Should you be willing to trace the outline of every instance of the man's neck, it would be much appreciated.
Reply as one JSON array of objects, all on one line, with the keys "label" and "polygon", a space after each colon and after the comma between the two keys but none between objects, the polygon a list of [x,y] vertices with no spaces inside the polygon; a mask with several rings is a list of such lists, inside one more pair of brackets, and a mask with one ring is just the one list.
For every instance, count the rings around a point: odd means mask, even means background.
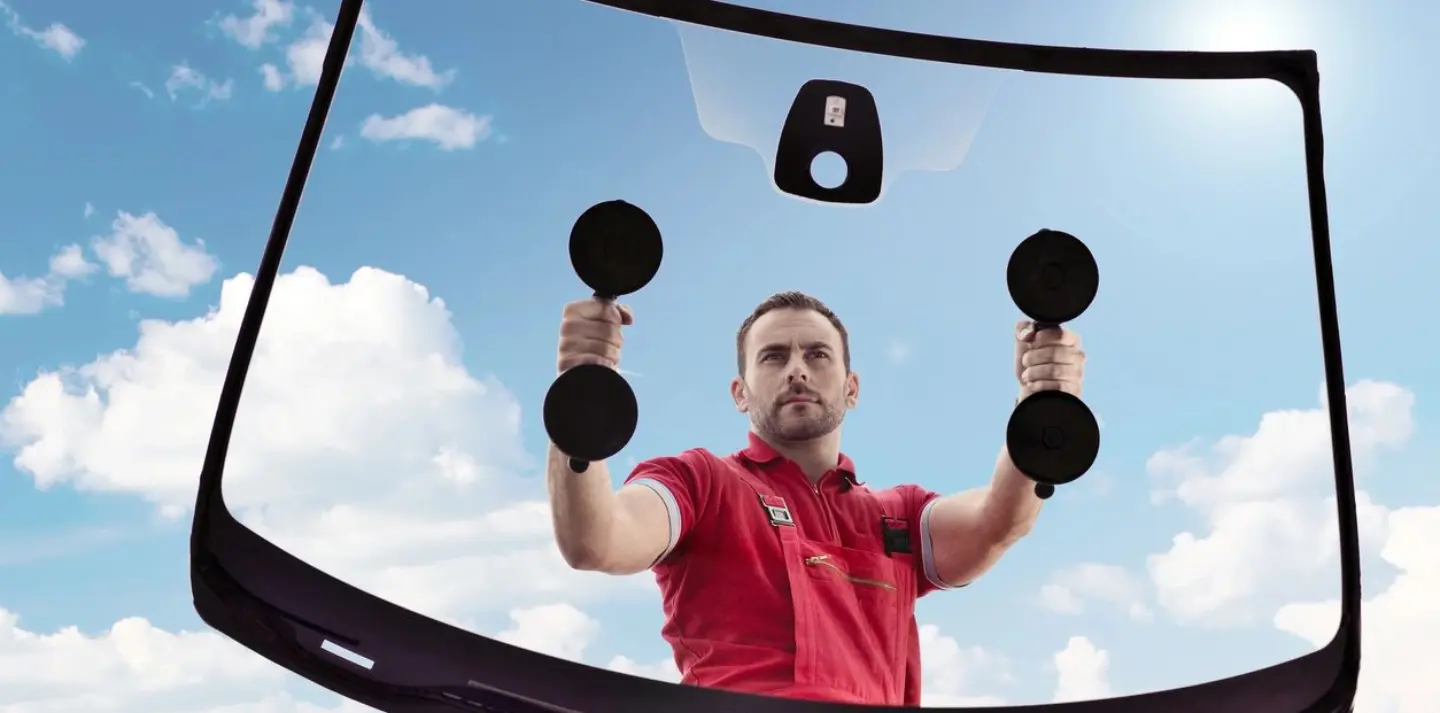
[{"label": "man's neck", "polygon": [[836,429],[830,433],[820,437],[804,441],[789,441],[773,440],[757,434],[778,453],[787,459],[797,464],[810,482],[814,485],[822,477],[838,465],[840,454],[840,428]]}]

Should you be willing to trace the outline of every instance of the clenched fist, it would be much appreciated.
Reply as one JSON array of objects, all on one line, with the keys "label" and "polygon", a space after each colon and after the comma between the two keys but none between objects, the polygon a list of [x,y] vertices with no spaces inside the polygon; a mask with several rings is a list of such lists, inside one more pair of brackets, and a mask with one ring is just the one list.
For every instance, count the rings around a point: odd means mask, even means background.
[{"label": "clenched fist", "polygon": [[1081,393],[1086,355],[1081,349],[1080,335],[1066,329],[1052,329],[1036,330],[1033,322],[1023,321],[1015,326],[1015,374],[1020,383],[1020,400],[1037,392],[1060,390],[1078,397]]},{"label": "clenched fist", "polygon": [[581,364],[596,364],[618,369],[623,338],[621,327],[633,324],[633,315],[628,307],[612,301],[591,298],[568,303],[562,313],[557,363],[558,372],[563,372]]}]

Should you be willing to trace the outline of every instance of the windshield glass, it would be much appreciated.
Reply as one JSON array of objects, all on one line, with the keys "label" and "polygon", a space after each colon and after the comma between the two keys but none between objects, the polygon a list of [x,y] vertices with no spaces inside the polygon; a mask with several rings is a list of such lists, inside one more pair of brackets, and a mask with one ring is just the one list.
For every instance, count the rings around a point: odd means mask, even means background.
[{"label": "windshield glass", "polygon": [[[296,556],[361,589],[450,624],[550,655],[671,682],[876,703],[959,706],[1103,698],[1185,686],[1274,665],[1324,645],[1338,624],[1339,543],[1298,103],[1280,83],[1150,81],[1052,76],[879,57],[688,26],[575,0],[495,0],[435,4],[371,3],[361,22],[250,369],[225,472],[225,499],[240,520]],[[335,8],[261,1],[222,12],[211,29],[252,76],[236,78],[226,138],[183,165],[210,193],[201,207],[127,201],[104,224],[96,255],[135,290],[216,279],[190,303],[145,306],[139,331],[72,374],[34,382],[5,410],[4,434],[35,478],[138,494],[171,518],[188,513],[214,405],[279,189],[314,88]],[[1332,5],[1102,2],[1082,12],[1049,4],[752,0],[738,4],[873,26],[1034,44],[1173,49],[1320,48],[1328,63],[1358,56],[1337,34],[1361,12]],[[548,454],[545,403],[559,366],[614,362],[613,334],[624,335],[618,366],[639,404],[633,439],[582,474]],[[585,211],[614,200],[644,212],[664,239],[655,278],[622,298],[624,328],[606,332],[596,315],[612,315],[572,267],[572,229]],[[1372,367],[1377,347],[1357,344],[1348,393],[1355,463],[1362,479],[1390,466],[1411,437],[1414,396],[1398,371]],[[1349,173],[1331,163],[1332,186],[1350,202],[1336,222],[1337,261],[1381,261],[1401,198],[1421,180],[1415,171]],[[1346,140],[1386,148],[1370,121],[1429,116],[1381,109],[1361,95],[1326,106],[1341,167],[1359,165]],[[1402,525],[1388,514],[1407,501],[1362,494],[1360,520],[1371,559]],[[1361,68],[1326,70],[1327,91],[1361,92]],[[218,115],[220,100],[176,84],[177,101]],[[1349,321],[1346,334],[1403,342],[1410,325],[1382,335]],[[618,415],[589,398],[591,432]],[[73,413],[75,426],[36,405],[43,396]],[[848,672],[888,667],[863,683],[841,684]],[[645,232],[641,219],[590,237]],[[149,245],[128,269],[118,253]],[[1034,480],[1057,482],[1042,505]],[[1378,564],[1373,594],[1394,578]],[[298,699],[335,705],[307,687]]]},{"label": "windshield glass", "polygon": [[[382,83],[401,57],[367,66],[365,36],[336,103],[330,138],[342,145],[319,158],[242,408],[226,482],[230,505],[263,534],[323,569],[410,608],[530,647],[604,666],[678,679],[655,577],[574,572],[561,557],[546,505],[541,401],[554,375],[561,306],[588,295],[566,256],[571,227],[590,205],[619,198],[648,212],[666,239],[663,266],[652,283],[621,301],[634,309],[620,364],[639,400],[639,430],[609,467],[617,486],[641,463],[700,447],[723,457],[746,447],[750,418],[737,412],[729,386],[737,371],[736,330],[770,294],[796,289],[824,301],[845,325],[861,398],[845,416],[843,450],[872,489],[911,484],[946,496],[989,486],[1017,395],[1014,324],[1023,317],[1006,288],[1007,261],[1020,242],[1042,228],[1069,232],[1091,250],[1101,278],[1093,306],[1067,327],[1084,338],[1084,400],[1097,416],[1103,445],[1093,470],[1049,501],[1030,532],[969,588],[924,596],[915,615],[931,702],[1033,701],[1177,687],[1268,666],[1298,654],[1310,643],[1272,623],[1282,606],[1337,597],[1333,494],[1297,104],[1288,89],[1265,81],[1201,84],[1043,76],[855,54],[682,25],[564,0],[473,5],[448,23],[463,28],[469,50],[425,70],[440,94],[415,100]],[[863,86],[873,96],[883,134],[882,198],[860,208],[786,196],[774,183],[777,147],[796,93],[813,78]],[[733,552],[758,535],[722,486],[693,484],[694,474],[663,480],[680,504],[676,562],[739,602],[776,583]],[[671,582],[678,598],[670,622],[695,639],[765,640],[766,622],[727,624],[722,602]],[[819,499],[787,503],[810,538],[854,545]],[[1361,384],[1355,422],[1391,417],[1403,394]],[[757,416],[785,420],[768,373],[747,353]],[[809,574],[918,586],[865,562],[841,562],[842,569]],[[1293,608],[1305,635],[1328,640],[1334,615]],[[914,27],[942,14],[940,3],[915,3],[890,21]],[[423,19],[377,5],[371,20],[400,28]],[[830,383],[815,375],[823,411],[842,406]],[[834,183],[842,160],[817,164],[817,181]],[[861,606],[888,607],[883,591],[859,593]],[[976,523],[956,526],[956,540],[984,537]],[[243,280],[231,284],[237,310]]]}]

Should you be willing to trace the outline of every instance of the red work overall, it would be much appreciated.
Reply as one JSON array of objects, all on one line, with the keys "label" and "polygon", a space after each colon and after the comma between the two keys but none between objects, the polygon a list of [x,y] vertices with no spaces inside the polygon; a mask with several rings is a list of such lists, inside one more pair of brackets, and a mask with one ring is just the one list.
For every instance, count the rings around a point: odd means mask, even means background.
[{"label": "red work overall", "polygon": [[662,633],[671,644],[685,684],[816,700],[892,706],[920,704],[919,640],[914,617],[915,599],[943,585],[935,575],[928,533],[928,507],[938,495],[910,485],[875,492],[858,483],[848,457],[812,486],[798,467],[752,435],[749,448],[725,458],[700,449],[641,463],[627,481],[652,488],[665,502],[671,518],[671,544],[653,568],[663,596],[666,620]]}]

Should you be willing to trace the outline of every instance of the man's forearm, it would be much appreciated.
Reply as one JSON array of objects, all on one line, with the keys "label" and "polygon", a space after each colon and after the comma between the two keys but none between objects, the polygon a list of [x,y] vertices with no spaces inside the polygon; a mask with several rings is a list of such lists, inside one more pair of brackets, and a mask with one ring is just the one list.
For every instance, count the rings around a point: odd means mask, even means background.
[{"label": "man's forearm", "polygon": [[617,512],[616,497],[605,462],[592,462],[584,473],[573,473],[569,467],[570,458],[551,445],[547,460],[547,482],[553,525],[558,547],[565,559],[572,567],[587,569],[592,567],[605,556],[605,546],[610,540]]},{"label": "man's forearm", "polygon": [[982,511],[987,530],[992,531],[1000,542],[1014,542],[1030,532],[1044,502],[1034,494],[1035,483],[1016,468],[1008,453],[1008,448],[1002,446],[985,499]]}]

